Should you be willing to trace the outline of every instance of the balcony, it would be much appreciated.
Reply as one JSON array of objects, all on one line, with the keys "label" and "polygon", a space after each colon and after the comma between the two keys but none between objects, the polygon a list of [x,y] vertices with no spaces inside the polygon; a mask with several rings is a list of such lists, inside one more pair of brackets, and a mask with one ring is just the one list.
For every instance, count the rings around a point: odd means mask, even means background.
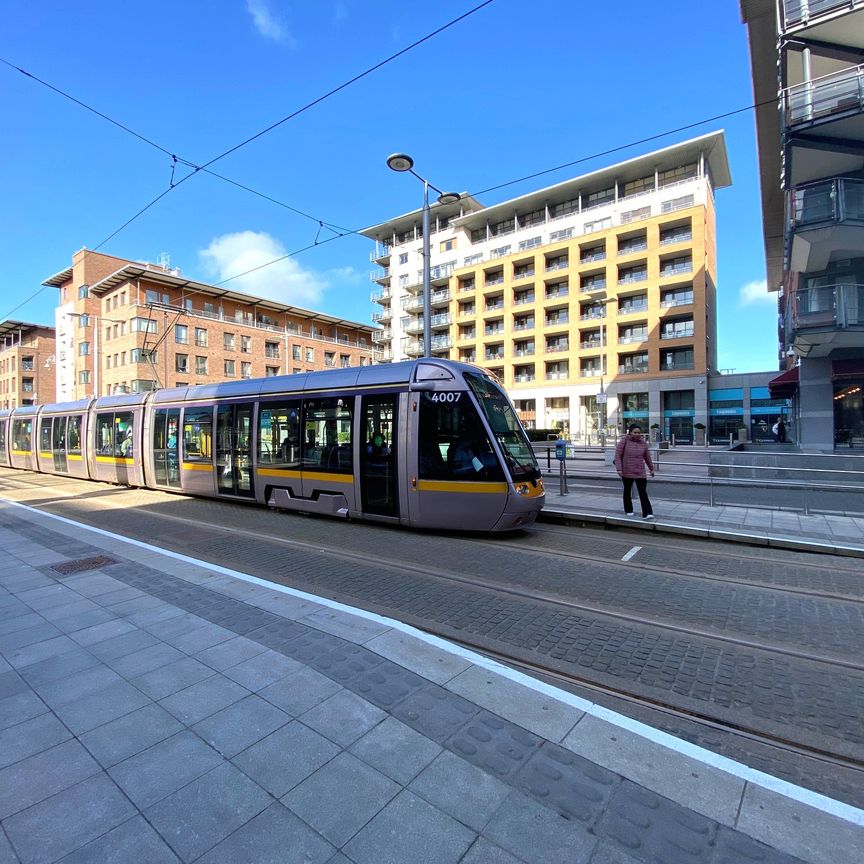
[{"label": "balcony", "polygon": [[445,289],[432,292],[430,299],[433,306],[447,303],[451,298],[451,294],[449,289]]},{"label": "balcony", "polygon": [[833,13],[844,14],[857,7],[860,0],[782,0],[782,13],[784,29],[796,28],[809,25],[816,26],[831,18]]},{"label": "balcony", "polygon": [[389,308],[380,312],[372,313],[372,321],[376,323],[380,323],[392,320],[392,312]]},{"label": "balcony", "polygon": [[589,279],[583,279],[580,288],[580,292],[589,292],[601,290],[605,290],[607,284],[605,277],[603,278],[587,280]]},{"label": "balcony", "polygon": [[569,350],[569,341],[565,340],[547,344],[545,351],[547,353],[555,353],[564,352]]},{"label": "balcony", "polygon": [[832,284],[799,290],[790,297],[787,306],[787,327],[793,347],[802,357],[825,357],[838,348],[864,348],[864,285],[848,284]]},{"label": "balcony", "polygon": [[418,311],[424,309],[424,301],[422,296],[404,298],[401,304],[401,308],[406,311]]},{"label": "balcony", "polygon": [[531,329],[535,329],[535,323],[533,319],[529,320],[516,322],[513,327],[514,331],[519,331]]},{"label": "balcony", "polygon": [[602,372],[600,366],[596,367],[584,367],[580,369],[580,377],[586,377],[590,378],[597,377],[601,377],[603,373]]},{"label": "balcony", "polygon": [[437,336],[433,336],[431,340],[431,347],[433,351],[437,351],[449,349],[452,345],[452,341],[450,335],[441,335]]},{"label": "balcony", "polygon": [[643,364],[629,364],[620,365],[618,369],[619,374],[625,375],[634,374],[646,374],[649,370],[647,362]]},{"label": "balcony", "polygon": [[594,252],[588,252],[580,256],[579,261],[580,265],[606,260],[606,255],[605,251],[596,251]]},{"label": "balcony", "polygon": [[376,242],[376,248],[370,252],[369,259],[370,257],[370,262],[384,264],[389,260],[391,252],[390,247],[386,244],[380,244]]},{"label": "balcony", "polygon": [[389,284],[391,273],[390,267],[377,270],[370,271],[370,281],[377,282],[381,284],[385,283]]},{"label": "balcony", "polygon": [[371,293],[370,298],[372,302],[384,303],[388,303],[392,295],[391,289],[389,286],[379,291],[375,291]]},{"label": "balcony", "polygon": [[443,313],[441,314],[436,314],[431,316],[430,320],[432,328],[438,328],[451,325],[451,315],[448,313]]},{"label": "balcony", "polygon": [[408,321],[404,326],[403,329],[405,333],[412,334],[422,333],[425,329],[424,320],[421,318]]},{"label": "balcony", "polygon": [[648,307],[647,299],[643,301],[627,304],[623,303],[619,304],[619,315],[624,315],[647,311]]},{"label": "balcony", "polygon": [[562,325],[565,325],[569,323],[569,316],[565,315],[561,315],[554,317],[547,317],[545,321],[545,326],[550,327]]},{"label": "balcony", "polygon": [[529,383],[535,381],[536,375],[532,373],[523,373],[514,375],[514,383]]},{"label": "balcony", "polygon": [[565,369],[564,370],[548,371],[545,376],[546,380],[566,380],[569,376],[569,370]]},{"label": "balcony", "polygon": [[622,272],[618,279],[618,284],[623,285],[647,280],[648,276],[647,270],[635,270],[637,271]]},{"label": "balcony", "polygon": [[665,278],[673,276],[678,276],[687,273],[691,273],[693,268],[692,261],[681,261],[662,266],[660,270],[660,278]]},{"label": "balcony", "polygon": [[424,348],[422,340],[407,339],[403,339],[401,345],[402,350],[407,356],[414,357],[423,356]]},{"label": "balcony", "polygon": [[535,355],[535,349],[533,345],[529,348],[518,348],[514,351],[515,357],[526,357]]},{"label": "balcony", "polygon": [[599,350],[606,343],[597,338],[593,339],[585,340],[579,343],[579,347],[582,349],[595,350]]},{"label": "balcony", "polygon": [[523,305],[535,302],[535,296],[532,292],[531,294],[520,295],[516,295],[514,299],[514,306]]},{"label": "balcony", "polygon": [[379,343],[390,342],[392,339],[392,331],[389,329],[373,330],[372,339],[373,343]]},{"label": "balcony", "polygon": [[844,250],[864,247],[864,181],[850,178],[834,178],[829,180],[799,186],[792,191],[792,241],[789,254],[791,269],[800,272],[812,272],[826,269],[832,259],[844,255]]},{"label": "balcony", "polygon": [[648,336],[647,331],[645,332],[638,332],[619,337],[618,344],[628,344],[639,343],[647,340]]},{"label": "balcony", "polygon": [[694,329],[692,325],[688,327],[674,329],[666,331],[661,331],[661,340],[684,338],[692,338],[694,335]]}]

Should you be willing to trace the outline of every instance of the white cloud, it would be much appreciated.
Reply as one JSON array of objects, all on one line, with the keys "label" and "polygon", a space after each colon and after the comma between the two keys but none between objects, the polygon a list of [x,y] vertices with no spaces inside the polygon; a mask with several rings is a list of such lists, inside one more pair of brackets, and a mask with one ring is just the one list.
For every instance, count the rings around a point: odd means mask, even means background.
[{"label": "white cloud", "polygon": [[739,306],[762,305],[769,305],[776,306],[777,300],[776,294],[768,292],[766,279],[750,281],[739,289]]},{"label": "white cloud", "polygon": [[268,233],[247,231],[222,235],[213,239],[207,248],[198,253],[214,282],[238,276],[226,285],[228,289],[314,310],[320,310],[323,296],[330,287],[359,284],[360,273],[349,267],[320,272],[305,269],[293,258],[285,258],[273,264],[269,263],[286,255],[286,248]]},{"label": "white cloud", "polygon": [[246,7],[251,16],[256,30],[263,36],[279,42],[285,42],[293,47],[296,43],[285,27],[275,16],[269,7],[268,0],[246,0]]}]

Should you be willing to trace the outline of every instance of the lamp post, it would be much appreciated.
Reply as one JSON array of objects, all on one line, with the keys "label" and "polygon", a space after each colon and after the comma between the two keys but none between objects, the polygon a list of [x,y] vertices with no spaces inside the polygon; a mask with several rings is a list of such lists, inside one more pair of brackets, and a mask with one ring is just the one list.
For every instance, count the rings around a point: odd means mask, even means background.
[{"label": "lamp post", "polygon": [[447,193],[443,192],[413,170],[414,160],[408,155],[401,153],[393,153],[387,159],[388,167],[397,172],[406,172],[410,173],[422,182],[424,187],[424,193],[422,215],[422,223],[423,245],[422,249],[423,261],[423,351],[424,357],[431,357],[431,270],[430,257],[431,253],[430,232],[431,216],[429,202],[429,187],[439,193],[438,204],[451,204],[459,201],[462,196],[458,193]]},{"label": "lamp post", "polygon": [[600,371],[600,392],[597,398],[601,442],[605,442],[605,430],[607,419],[607,395],[604,388],[604,376],[606,372],[606,343],[605,336],[606,332],[605,321],[607,305],[615,299],[607,297],[603,291],[593,299],[601,305],[600,326],[600,343],[601,353],[600,358],[601,362]]}]

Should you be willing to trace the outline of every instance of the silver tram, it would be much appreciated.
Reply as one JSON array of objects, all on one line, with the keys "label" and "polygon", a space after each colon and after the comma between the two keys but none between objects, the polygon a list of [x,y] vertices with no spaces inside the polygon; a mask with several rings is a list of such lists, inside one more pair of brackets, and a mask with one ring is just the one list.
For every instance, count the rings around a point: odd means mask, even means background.
[{"label": "silver tram", "polygon": [[34,471],[266,505],[272,508],[369,520],[423,528],[506,532],[533,524],[545,500],[541,474],[529,442],[508,397],[495,379],[479,367],[443,360],[422,360],[178,388],[0,411],[0,464]]}]

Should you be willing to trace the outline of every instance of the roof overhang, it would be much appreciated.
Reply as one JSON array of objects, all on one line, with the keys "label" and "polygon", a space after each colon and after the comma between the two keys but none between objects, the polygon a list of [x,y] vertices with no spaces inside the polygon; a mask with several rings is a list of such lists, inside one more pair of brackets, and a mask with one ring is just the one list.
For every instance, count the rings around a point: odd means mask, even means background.
[{"label": "roof overhang", "polygon": [[[374,240],[386,241],[394,234],[400,234],[418,224],[422,219],[423,207],[393,218],[377,225],[363,229],[357,233]],[[430,212],[433,219],[438,216],[450,217],[468,210],[472,212],[484,209],[483,205],[468,193],[461,193],[459,201],[451,204],[440,204],[436,202],[430,205]]]},{"label": "roof overhang", "polygon": [[10,333],[22,331],[29,331],[39,329],[54,330],[53,326],[13,320],[7,320],[0,323],[0,339]]},{"label": "roof overhang", "polygon": [[664,170],[697,161],[704,155],[713,181],[714,188],[723,188],[731,185],[731,176],[723,131],[720,130],[601,169],[568,180],[486,208],[482,212],[482,217],[472,213],[453,222],[460,226],[472,226],[480,222],[495,221],[512,216],[514,212],[527,212],[544,207],[548,201],[561,201],[574,198],[581,192],[590,191],[611,187],[614,183],[637,179],[658,170]]},{"label": "roof overhang", "polygon": [[58,288],[72,280],[73,276],[73,268],[69,267],[55,274],[47,279],[42,283],[44,286],[57,287]]},{"label": "roof overhang", "polygon": [[90,292],[98,296],[133,280],[140,279],[150,283],[183,290],[185,295],[198,295],[253,306],[258,309],[281,313],[293,313],[308,320],[317,320],[331,325],[348,327],[372,333],[376,329],[370,325],[352,321],[272,300],[244,294],[188,279],[140,264],[128,264],[90,287]]},{"label": "roof overhang", "polygon": [[760,181],[767,282],[769,291],[777,291],[781,287],[784,265],[784,228],[785,208],[781,180],[781,140],[780,113],[778,107],[777,38],[776,4],[770,0],[741,0],[740,4],[742,19],[748,29],[752,80],[753,86]]},{"label": "roof overhang", "polygon": [[797,366],[787,370],[769,381],[768,384],[769,393],[772,399],[783,398],[790,398],[794,395],[798,388],[799,380],[799,368]]}]

